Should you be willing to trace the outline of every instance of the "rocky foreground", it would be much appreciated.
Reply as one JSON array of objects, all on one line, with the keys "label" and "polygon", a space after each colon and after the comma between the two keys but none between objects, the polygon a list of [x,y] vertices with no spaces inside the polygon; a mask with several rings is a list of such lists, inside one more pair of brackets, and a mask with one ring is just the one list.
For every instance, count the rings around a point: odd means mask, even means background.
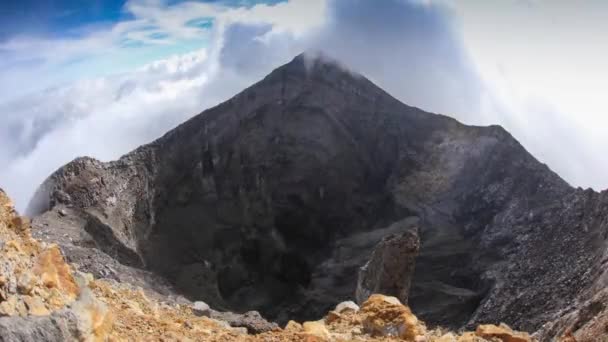
[{"label": "rocky foreground", "polygon": [[58,246],[32,239],[28,219],[17,214],[10,199],[0,189],[0,341],[190,341],[430,341],[490,341],[523,342],[535,340],[526,333],[515,332],[505,325],[481,325],[473,332],[454,333],[436,329],[430,329],[396,298],[377,294],[371,295],[360,307],[352,302],[341,303],[320,320],[300,323],[289,321],[284,329],[267,322],[254,313],[242,315],[215,312],[202,303],[179,303],[151,298],[140,288],[114,281],[93,279],[92,275],[79,272],[66,262]]}]

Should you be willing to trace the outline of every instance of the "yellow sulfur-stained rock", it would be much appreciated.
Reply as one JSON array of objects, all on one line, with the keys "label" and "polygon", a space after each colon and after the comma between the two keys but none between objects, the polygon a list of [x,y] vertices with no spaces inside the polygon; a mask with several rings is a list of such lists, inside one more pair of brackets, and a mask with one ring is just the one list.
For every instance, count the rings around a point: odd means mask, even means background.
[{"label": "yellow sulfur-stained rock", "polygon": [[330,311],[325,318],[325,322],[326,324],[330,324],[334,322],[338,321],[342,319],[342,315],[334,311]]},{"label": "yellow sulfur-stained rock", "polygon": [[46,249],[39,255],[34,268],[34,274],[40,277],[43,284],[48,288],[57,288],[66,296],[75,299],[79,293],[79,289],[72,275],[70,267],[65,261],[58,246],[54,245]]},{"label": "yellow sulfur-stained rock", "polygon": [[42,300],[38,297],[24,296],[23,299],[28,311],[29,316],[30,315],[37,316],[45,316],[50,314],[50,312],[46,307]]},{"label": "yellow sulfur-stained rock", "polygon": [[292,320],[290,320],[286,325],[284,329],[285,331],[294,332],[301,332],[303,329],[302,325]]},{"label": "yellow sulfur-stained rock", "polygon": [[476,331],[476,335],[483,338],[489,339],[493,338],[498,339],[503,342],[530,342],[532,341],[529,334],[520,332],[513,331],[511,328],[504,324],[500,324],[499,326],[489,324],[487,325],[479,325]]},{"label": "yellow sulfur-stained rock", "polygon": [[411,311],[409,308],[403,305],[395,298],[376,294],[369,297],[367,301],[363,303],[360,313],[364,316],[362,324],[365,331],[375,336],[399,337],[409,341],[414,341],[420,336],[424,336],[426,332],[426,328]]},{"label": "yellow sulfur-stained rock", "polygon": [[321,322],[317,321],[307,322],[303,323],[303,334],[306,340],[311,342],[316,341],[314,342],[329,341],[331,338],[331,336],[325,325]]}]

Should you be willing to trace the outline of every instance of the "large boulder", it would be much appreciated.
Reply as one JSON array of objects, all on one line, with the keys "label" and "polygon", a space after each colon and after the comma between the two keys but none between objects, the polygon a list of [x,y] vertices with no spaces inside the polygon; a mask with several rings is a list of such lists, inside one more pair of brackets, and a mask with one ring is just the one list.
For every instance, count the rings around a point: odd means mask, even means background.
[{"label": "large boulder", "polygon": [[380,241],[373,252],[370,259],[360,270],[357,284],[356,297],[358,303],[362,303],[369,298],[372,293],[379,293],[397,297],[402,303],[408,303],[408,297],[415,266],[415,260],[419,252],[420,244],[420,240],[416,229],[411,229],[399,234],[394,234],[387,236]]}]

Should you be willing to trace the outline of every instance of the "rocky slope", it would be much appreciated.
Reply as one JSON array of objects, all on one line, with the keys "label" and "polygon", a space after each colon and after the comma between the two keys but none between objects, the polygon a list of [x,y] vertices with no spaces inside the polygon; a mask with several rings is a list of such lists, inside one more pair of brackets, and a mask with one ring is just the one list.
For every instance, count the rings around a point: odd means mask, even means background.
[{"label": "rocky slope", "polygon": [[[606,194],[573,188],[536,160],[500,126],[475,127],[404,105],[360,75],[347,71],[334,61],[302,55],[228,101],[199,114],[152,143],[141,147],[116,161],[105,163],[81,157],[57,171],[42,185],[30,206],[36,236],[58,242],[69,260],[97,276],[134,282],[161,295],[176,291],[193,300],[203,300],[215,308],[241,312],[254,309],[279,322],[317,319],[339,302],[355,297],[358,269],[367,262],[377,243],[387,236],[417,228],[421,243],[409,295],[409,306],[431,325],[471,328],[482,322],[504,322],[524,331],[539,331],[539,338],[547,340],[571,330],[574,335],[582,334],[559,318],[591,299],[606,285],[605,260],[608,214]],[[540,327],[555,321],[552,329]]]},{"label": "rocky slope", "polygon": [[342,303],[321,320],[301,323],[290,321],[284,329],[263,322],[255,318],[233,318],[228,322],[208,317],[218,314],[209,309],[194,305],[160,301],[150,297],[141,289],[128,284],[105,280],[94,280],[92,275],[79,272],[66,263],[57,245],[44,243],[32,238],[28,220],[17,215],[5,194],[0,189],[0,240],[3,246],[0,255],[0,341],[220,341],[224,342],[237,341],[386,341],[491,341],[495,338],[505,341],[530,341],[528,334],[511,331],[507,326],[482,325],[474,332],[467,332],[460,335],[435,330],[431,331],[394,297],[372,295],[360,308],[352,302]]}]

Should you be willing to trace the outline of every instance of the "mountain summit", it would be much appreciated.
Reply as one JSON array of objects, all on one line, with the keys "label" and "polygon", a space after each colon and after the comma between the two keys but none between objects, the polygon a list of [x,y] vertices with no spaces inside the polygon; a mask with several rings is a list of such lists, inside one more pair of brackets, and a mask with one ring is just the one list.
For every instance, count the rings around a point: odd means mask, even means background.
[{"label": "mountain summit", "polygon": [[35,234],[59,243],[68,259],[97,276],[135,282],[162,292],[176,291],[194,300],[203,300],[213,307],[234,311],[257,310],[275,321],[318,318],[337,303],[354,298],[359,270],[374,255],[381,259],[388,254],[378,250],[387,236],[416,233],[421,241],[408,298],[411,309],[429,323],[454,327],[471,326],[481,322],[505,322],[521,330],[536,331],[544,338],[564,333],[566,323],[555,321],[577,301],[589,300],[606,280],[602,265],[606,245],[607,195],[573,188],[528,153],[508,132],[498,126],[474,127],[403,104],[366,79],[326,57],[302,54],[233,98],[190,119],[152,143],[139,148],[116,161],[105,163],[89,158],[79,158],[58,170],[45,181],[30,205]]}]

